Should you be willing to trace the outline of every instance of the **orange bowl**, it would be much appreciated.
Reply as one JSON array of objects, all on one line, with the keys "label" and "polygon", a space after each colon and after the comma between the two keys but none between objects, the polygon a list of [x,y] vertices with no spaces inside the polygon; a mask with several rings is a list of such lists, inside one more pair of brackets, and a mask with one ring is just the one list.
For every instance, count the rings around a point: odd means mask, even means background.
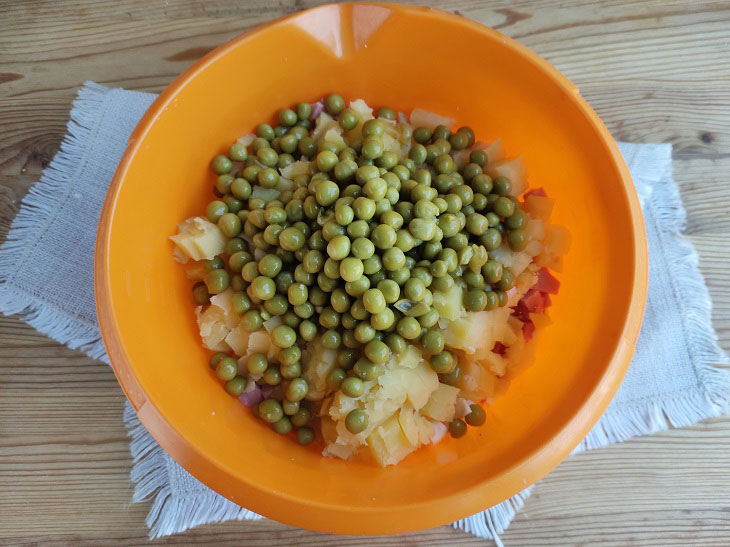
[{"label": "orange bowl", "polygon": [[[504,500],[543,477],[573,449],[596,422],[617,389],[630,362],[640,326],[647,290],[647,255],[642,216],[630,175],[609,133],[572,84],[541,58],[508,38],[464,18],[432,10],[392,4],[343,4],[324,6],[292,15],[251,31],[218,48],[174,81],[149,109],[134,132],[107,196],[99,227],[95,275],[98,312],[102,334],[117,378],[145,427],[175,460],[208,486],[237,503],[263,515],[291,525],[333,533],[388,534],[428,528],[466,517]],[[537,360],[513,378],[508,390],[488,407],[488,423],[459,440],[450,439],[422,449],[391,468],[325,458],[311,447],[302,447],[273,433],[234,398],[227,395],[209,369],[193,315],[189,282],[172,256],[171,236],[180,220],[200,213],[211,196],[210,158],[286,104],[315,100],[331,91],[406,112],[417,106],[470,124],[482,141],[502,137],[509,156],[524,155],[530,186],[543,186],[556,201],[554,220],[572,232],[572,248],[559,275],[563,289],[551,309],[553,323],[537,337]]]}]

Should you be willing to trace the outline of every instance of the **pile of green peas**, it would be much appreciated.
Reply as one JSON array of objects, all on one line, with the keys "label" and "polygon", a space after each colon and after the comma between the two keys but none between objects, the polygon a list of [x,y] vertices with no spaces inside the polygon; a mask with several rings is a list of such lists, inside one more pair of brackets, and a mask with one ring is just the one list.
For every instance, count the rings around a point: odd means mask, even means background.
[{"label": "pile of green peas", "polygon": [[[472,149],[464,166],[458,169],[453,155],[474,145],[474,132],[467,126],[453,132],[442,124],[432,129],[395,122],[397,114],[389,107],[378,108],[375,118],[361,123],[361,138],[349,146],[331,142],[317,142],[310,136],[314,122],[311,104],[303,103],[279,111],[276,125],[260,124],[251,148],[237,142],[210,164],[217,177],[214,187],[216,198],[206,207],[206,215],[227,238],[224,254],[206,262],[206,278],[192,288],[196,303],[205,305],[211,296],[233,287],[233,306],[250,332],[258,331],[274,315],[282,321],[270,334],[279,351],[277,364],[256,353],[242,367],[224,352],[213,356],[210,363],[233,396],[241,394],[250,375],[264,386],[280,386],[279,394],[264,400],[254,408],[256,414],[283,435],[296,428],[299,443],[307,444],[313,440],[312,411],[304,400],[310,388],[302,375],[301,346],[319,336],[322,347],[337,351],[337,367],[327,376],[327,388],[355,398],[363,394],[366,382],[378,378],[392,353],[401,354],[409,344],[418,344],[430,358],[430,365],[444,383],[455,385],[460,372],[457,356],[444,348],[445,338],[438,325],[440,314],[433,305],[434,293],[447,291],[456,283],[464,287],[463,306],[470,311],[489,310],[507,304],[506,292],[516,283],[512,271],[488,255],[506,241],[512,250],[519,251],[527,245],[523,229],[527,220],[505,177],[492,178],[482,171],[489,161],[484,150]],[[298,160],[310,160],[316,167],[312,175],[295,175],[292,186],[268,201],[253,196],[254,188],[277,189],[281,170]],[[347,133],[360,126],[360,116],[336,93],[325,98],[326,110]],[[383,143],[387,120],[393,121],[400,141],[412,143],[408,157],[400,161],[394,152],[385,150]],[[354,434],[367,429],[368,413],[357,408],[347,416],[346,427]],[[467,425],[457,419],[448,426],[454,438],[462,435]]]}]

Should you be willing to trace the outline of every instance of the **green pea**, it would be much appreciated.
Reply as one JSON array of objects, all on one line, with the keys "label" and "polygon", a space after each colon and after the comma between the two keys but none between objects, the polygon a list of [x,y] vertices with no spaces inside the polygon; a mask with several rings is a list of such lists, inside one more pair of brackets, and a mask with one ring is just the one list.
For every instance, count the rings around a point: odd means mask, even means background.
[{"label": "green pea", "polygon": [[426,286],[422,280],[414,277],[411,277],[405,284],[404,289],[404,293],[406,297],[410,300],[417,302],[423,299],[426,290]]},{"label": "green pea", "polygon": [[448,427],[450,435],[454,438],[459,438],[465,435],[467,431],[467,427],[464,421],[460,419],[455,419],[450,422]]},{"label": "green pea", "polygon": [[384,340],[392,352],[396,354],[400,354],[404,353],[408,346],[408,345],[405,339],[399,335],[394,333],[390,333]]},{"label": "green pea", "polygon": [[211,167],[214,172],[218,174],[225,174],[230,172],[233,168],[233,163],[227,156],[223,155],[215,156],[211,163]]},{"label": "green pea", "polygon": [[290,418],[293,425],[297,427],[302,428],[310,422],[311,418],[311,413],[309,409],[304,406],[300,405],[299,410]]},{"label": "green pea", "polygon": [[369,313],[374,314],[379,313],[385,309],[386,305],[386,301],[382,292],[376,288],[368,289],[363,296],[363,303],[365,308]]},{"label": "green pea", "polygon": [[258,415],[264,420],[270,423],[275,423],[282,419],[284,416],[283,410],[280,403],[274,399],[266,399],[258,404]]},{"label": "green pea", "polygon": [[258,270],[261,275],[273,278],[281,271],[283,263],[280,257],[272,254],[268,254],[261,258],[258,264]]},{"label": "green pea", "polygon": [[470,311],[481,311],[485,309],[486,305],[486,294],[483,290],[477,289],[472,289],[465,294],[464,299],[464,304],[466,308]]},{"label": "green pea", "polygon": [[516,229],[511,231],[507,236],[507,241],[511,249],[516,252],[521,251],[525,248],[527,244],[527,240],[524,233],[521,229]]},{"label": "green pea", "polygon": [[492,207],[494,212],[501,217],[505,218],[510,216],[514,213],[515,209],[515,205],[509,198],[505,197],[500,197],[493,203]]},{"label": "green pea", "polygon": [[502,276],[496,286],[499,291],[508,291],[514,286],[515,282],[515,278],[514,274],[511,269],[507,268],[503,268]]},{"label": "green pea", "polygon": [[320,287],[317,286],[310,289],[309,300],[311,306],[324,306],[326,303],[328,298],[327,295]]},{"label": "green pea", "polygon": [[216,373],[219,378],[224,381],[228,381],[233,379],[238,373],[238,364],[236,360],[232,357],[226,356],[219,361],[216,366]]},{"label": "green pea", "polygon": [[373,340],[366,345],[364,349],[364,353],[367,358],[374,363],[385,363],[390,357],[390,349],[383,341]]},{"label": "green pea", "polygon": [[302,338],[306,341],[312,341],[315,337],[317,333],[317,328],[316,324],[308,320],[305,320],[300,323],[299,328],[299,333]]},{"label": "green pea", "polygon": [[268,361],[265,355],[259,353],[255,353],[248,357],[246,364],[247,369],[250,374],[254,375],[263,374],[268,367]]},{"label": "green pea", "polygon": [[207,290],[211,294],[219,294],[227,289],[230,284],[230,275],[226,270],[220,269],[215,269],[208,272],[204,280]]},{"label": "green pea", "polygon": [[352,205],[354,211],[357,218],[363,220],[370,220],[374,216],[375,212],[376,206],[375,202],[371,199],[364,197],[359,197],[355,199]]},{"label": "green pea", "polygon": [[354,331],[354,336],[357,341],[362,344],[368,343],[370,341],[375,337],[375,329],[367,322],[363,321],[358,324]]},{"label": "green pea", "polygon": [[300,402],[293,402],[285,400],[281,402],[282,408],[285,415],[291,420],[291,416],[295,415],[299,411],[300,407]]},{"label": "green pea", "polygon": [[480,241],[487,251],[492,251],[496,249],[500,246],[502,241],[502,237],[499,231],[495,228],[490,228],[480,237]]},{"label": "green pea", "polygon": [[498,176],[493,180],[493,184],[494,192],[500,196],[507,196],[511,191],[512,187],[511,183],[509,179],[503,176]]},{"label": "green pea", "polygon": [[209,364],[210,368],[214,370],[216,369],[219,362],[223,359],[227,357],[229,357],[227,353],[223,352],[217,352],[211,356],[209,360]]},{"label": "green pea", "polygon": [[366,221],[362,220],[358,220],[353,222],[347,226],[347,233],[350,237],[354,239],[367,237],[369,235],[370,231],[369,227]]},{"label": "green pea", "polygon": [[393,312],[390,308],[385,308],[384,310],[376,314],[371,315],[370,319],[370,323],[372,327],[378,331],[383,331],[388,329],[395,324],[395,316]]},{"label": "green pea", "polygon": [[326,110],[330,115],[335,116],[339,114],[344,109],[345,105],[344,99],[338,94],[334,93],[327,96],[325,100],[325,106]]},{"label": "green pea", "polygon": [[432,369],[439,374],[447,374],[452,373],[458,363],[456,359],[451,352],[444,350],[436,354],[432,355],[429,361]]},{"label": "green pea", "polygon": [[347,257],[350,252],[350,241],[348,237],[344,235],[339,235],[330,240],[327,246],[327,252],[330,258],[334,260],[341,260]]},{"label": "green pea", "polygon": [[303,378],[295,378],[289,382],[285,389],[285,396],[288,401],[295,402],[299,402],[307,395],[309,388],[307,381]]},{"label": "green pea", "polygon": [[358,279],[354,281],[346,282],[345,287],[346,292],[351,296],[358,297],[362,295],[366,291],[370,288],[370,280],[365,276],[363,276]]},{"label": "green pea", "polygon": [[279,316],[283,315],[288,311],[289,305],[286,297],[280,294],[276,294],[270,299],[265,301],[264,306],[265,310],[273,316]]},{"label": "green pea", "polygon": [[226,391],[231,395],[235,397],[240,396],[243,392],[246,386],[247,382],[244,378],[238,376],[226,382],[225,387]]},{"label": "green pea", "polygon": [[349,412],[345,420],[345,424],[347,428],[351,433],[356,434],[360,433],[366,429],[368,424],[368,415],[364,410],[356,409]]},{"label": "green pea", "polygon": [[353,110],[348,108],[343,111],[340,115],[338,121],[341,127],[346,130],[350,130],[356,127],[359,122],[359,117],[357,113]]},{"label": "green pea", "polygon": [[394,152],[390,151],[384,151],[381,156],[377,158],[375,162],[377,166],[389,170],[393,168],[398,162],[398,156]]},{"label": "green pea", "polygon": [[326,379],[326,385],[329,390],[335,391],[339,389],[343,381],[347,377],[346,373],[343,369],[339,368],[335,368],[331,370]]},{"label": "green pea", "polygon": [[352,257],[347,257],[340,262],[340,276],[347,282],[352,282],[361,278],[364,272],[363,262],[360,259]]},{"label": "green pea", "polygon": [[413,317],[403,317],[398,321],[397,328],[398,334],[404,338],[409,340],[413,340],[419,337],[421,332],[421,327],[417,320]]},{"label": "green pea", "polygon": [[276,292],[276,287],[274,281],[269,277],[261,275],[255,278],[251,283],[251,291],[255,297],[261,300],[267,300],[273,297]]},{"label": "green pea", "polygon": [[279,243],[282,249],[289,251],[295,251],[303,247],[306,239],[303,233],[299,229],[292,227],[284,229],[279,235]]},{"label": "green pea", "polygon": [[308,445],[313,442],[315,438],[315,434],[313,429],[309,427],[299,427],[296,432],[298,444],[304,446]]},{"label": "green pea", "polygon": [[374,255],[369,258],[363,261],[363,270],[366,275],[371,275],[375,274],[381,270],[383,266],[379,255]]},{"label": "green pea", "polygon": [[395,230],[390,226],[386,224],[380,224],[371,232],[371,240],[376,247],[382,250],[391,248],[395,243],[397,238]]},{"label": "green pea", "polygon": [[360,358],[353,367],[354,374],[362,380],[367,381],[375,380],[380,375],[380,367],[376,364],[364,358]]},{"label": "green pea", "polygon": [[341,388],[344,394],[350,397],[356,398],[361,396],[364,392],[364,385],[363,381],[359,378],[354,376],[345,379],[342,381]]}]

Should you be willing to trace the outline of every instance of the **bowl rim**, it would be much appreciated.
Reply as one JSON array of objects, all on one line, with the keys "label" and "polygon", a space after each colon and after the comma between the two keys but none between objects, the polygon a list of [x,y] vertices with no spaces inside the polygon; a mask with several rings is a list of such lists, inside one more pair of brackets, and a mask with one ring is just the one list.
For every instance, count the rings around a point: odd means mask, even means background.
[{"label": "bowl rim", "polygon": [[[146,429],[167,453],[194,476],[223,496],[233,499],[243,492],[249,509],[286,524],[330,533],[376,535],[409,532],[440,525],[475,514],[512,496],[542,478],[560,463],[587,434],[603,413],[616,392],[631,362],[643,316],[648,286],[648,255],[644,223],[636,190],[629,171],[610,133],[573,83],[548,62],[526,47],[493,29],[466,18],[436,9],[395,3],[365,2],[349,2],[340,4],[326,4],[284,16],[248,30],[210,52],[172,81],[147,110],[132,133],[109,187],[100,217],[95,248],[94,282],[97,312],[101,334],[113,370],[121,387]],[[148,131],[176,94],[203,69],[260,31],[318,10],[350,8],[354,5],[383,7],[401,13],[423,13],[461,25],[492,40],[496,39],[550,78],[577,107],[596,131],[604,149],[616,165],[627,201],[632,222],[634,246],[634,265],[630,304],[621,329],[621,336],[601,377],[578,410],[555,436],[534,452],[511,466],[494,478],[474,484],[458,493],[426,501],[397,507],[369,508],[345,507],[315,503],[305,499],[262,490],[244,479],[226,480],[220,467],[183,438],[166,420],[163,413],[145,396],[131,370],[130,362],[125,353],[112,303],[108,264],[111,222],[123,180]],[[451,507],[448,511],[423,511],[427,506]],[[415,518],[417,512],[427,514],[428,518]]]}]

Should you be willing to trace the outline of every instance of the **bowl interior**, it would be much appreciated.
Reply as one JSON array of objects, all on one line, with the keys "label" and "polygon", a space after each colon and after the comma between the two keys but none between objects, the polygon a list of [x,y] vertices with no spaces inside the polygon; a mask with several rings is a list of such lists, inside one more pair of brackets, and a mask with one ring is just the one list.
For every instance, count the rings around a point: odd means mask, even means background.
[{"label": "bowl interior", "polygon": [[[568,84],[547,65],[501,35],[458,17],[422,9],[371,5],[343,5],[318,8],[266,26],[217,51],[176,81],[151,109],[133,137],[103,217],[98,284],[101,324],[120,382],[154,436],[182,464],[214,489],[254,511],[303,527],[347,533],[390,533],[434,526],[471,514],[511,496],[546,473],[575,446],[601,413],[625,371],[638,330],[637,314],[643,306],[640,219],[628,176],[601,124]],[[329,459],[274,434],[235,399],[228,396],[207,366],[208,353],[202,349],[193,313],[189,282],[172,256],[169,238],[180,220],[202,212],[211,195],[212,178],[209,159],[286,104],[314,100],[335,89],[348,99],[362,98],[375,107],[384,103],[405,113],[418,106],[472,125],[479,140],[503,139],[509,156],[524,155],[530,187],[543,186],[556,201],[554,219],[572,232],[572,246],[559,276],[563,288],[550,311],[554,323],[537,337],[537,361],[514,376],[508,389],[488,408],[488,423],[457,441],[447,439],[435,447],[423,448],[394,468],[380,469],[368,464]]]}]

